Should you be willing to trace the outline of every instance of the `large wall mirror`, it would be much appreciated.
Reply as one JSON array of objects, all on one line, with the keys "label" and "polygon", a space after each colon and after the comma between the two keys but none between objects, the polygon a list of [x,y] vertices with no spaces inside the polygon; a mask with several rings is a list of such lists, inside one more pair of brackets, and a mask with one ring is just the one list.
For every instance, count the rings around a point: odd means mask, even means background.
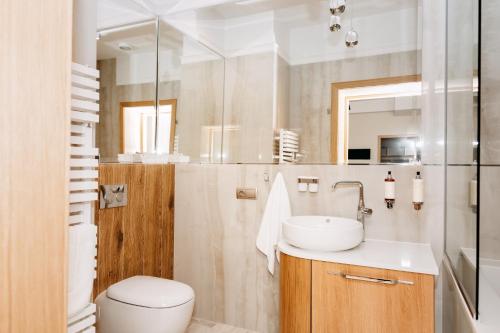
[{"label": "large wall mirror", "polygon": [[[224,163],[380,164],[385,163],[420,163],[423,154],[420,148],[422,144],[420,99],[421,9],[417,0],[348,1],[345,11],[340,17],[340,31],[330,31],[331,14],[329,1],[282,1],[236,2],[197,10],[196,15],[205,26],[224,28],[224,42],[218,44],[226,58],[224,118]],[[354,47],[346,47],[346,33],[351,30],[357,31],[359,43]],[[292,148],[285,152],[277,142],[287,136],[293,136]]]},{"label": "large wall mirror", "polygon": [[156,154],[163,155],[167,154],[181,161],[214,163],[221,162],[222,132],[224,61],[222,57],[199,42],[162,21],[153,20],[99,31],[98,50],[98,65],[101,75],[100,81],[101,103],[101,120],[97,127],[96,141],[99,148],[102,162],[116,162],[121,157],[126,161],[135,162],[133,155],[152,156]]},{"label": "large wall mirror", "polygon": [[97,44],[97,66],[100,71],[100,100],[101,118],[96,130],[96,143],[100,150],[101,162],[116,161],[118,154],[134,151],[144,153],[153,152],[154,148],[155,126],[155,104],[156,96],[155,91],[156,65],[156,29],[154,21],[129,27],[124,27],[101,32]]},{"label": "large wall mirror", "polygon": [[[101,150],[101,161],[116,160],[117,154],[156,153],[183,156],[182,160],[199,163],[400,164],[420,163],[423,158],[422,145],[420,97],[421,11],[418,0],[349,1],[337,27],[331,29],[330,1],[293,0],[289,1],[237,1],[164,15],[158,20],[158,31],[154,21],[101,31],[98,47],[99,67],[101,71],[101,99],[102,119],[97,132],[97,142]],[[357,31],[357,43],[346,44],[347,31]]]}]

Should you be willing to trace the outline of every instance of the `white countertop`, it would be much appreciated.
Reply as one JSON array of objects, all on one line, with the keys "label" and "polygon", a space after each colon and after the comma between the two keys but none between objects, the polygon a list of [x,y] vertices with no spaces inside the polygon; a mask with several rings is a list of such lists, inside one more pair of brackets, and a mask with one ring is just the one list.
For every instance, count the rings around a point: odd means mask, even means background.
[{"label": "white countertop", "polygon": [[278,247],[280,251],[288,255],[301,258],[329,262],[393,270],[434,275],[439,275],[439,271],[430,246],[429,244],[367,239],[354,249],[336,252],[329,252],[313,251],[297,248],[287,243],[283,240],[279,242]]}]

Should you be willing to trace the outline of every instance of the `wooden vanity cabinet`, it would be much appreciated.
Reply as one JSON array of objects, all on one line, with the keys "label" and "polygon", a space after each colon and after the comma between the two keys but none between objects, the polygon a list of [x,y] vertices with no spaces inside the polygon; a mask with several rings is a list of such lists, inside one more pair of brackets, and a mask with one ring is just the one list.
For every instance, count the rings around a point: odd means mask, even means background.
[{"label": "wooden vanity cabinet", "polygon": [[[285,333],[302,333],[307,332],[324,333],[434,333],[434,276],[430,275],[364,267],[302,259],[282,254],[280,283],[280,332]],[[292,274],[301,276],[291,278]]]}]

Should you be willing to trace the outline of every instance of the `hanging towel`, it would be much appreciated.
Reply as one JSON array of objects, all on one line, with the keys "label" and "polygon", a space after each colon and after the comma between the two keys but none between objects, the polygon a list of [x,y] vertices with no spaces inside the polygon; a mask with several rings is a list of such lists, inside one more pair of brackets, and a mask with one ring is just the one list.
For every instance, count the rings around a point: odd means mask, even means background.
[{"label": "hanging towel", "polygon": [[282,174],[278,173],[273,183],[266,205],[256,242],[256,246],[263,254],[267,256],[268,265],[268,269],[271,274],[274,274],[274,267],[277,256],[276,248],[281,236],[281,224],[291,216],[291,211],[288,193],[286,187]]},{"label": "hanging towel", "polygon": [[91,299],[95,272],[95,262],[97,239],[97,227],[92,224],[80,224],[69,227],[68,248],[68,259],[69,263],[68,272],[68,318],[74,316],[88,305]]}]

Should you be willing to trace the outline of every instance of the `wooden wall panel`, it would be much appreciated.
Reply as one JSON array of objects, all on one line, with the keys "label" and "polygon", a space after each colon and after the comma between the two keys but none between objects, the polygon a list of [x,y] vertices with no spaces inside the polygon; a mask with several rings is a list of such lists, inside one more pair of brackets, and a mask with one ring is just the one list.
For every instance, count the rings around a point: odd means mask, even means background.
[{"label": "wooden wall panel", "polygon": [[112,164],[101,164],[99,168],[99,184],[128,184],[128,203],[125,207],[101,209],[96,205],[96,223],[98,227],[98,251],[97,278],[94,292],[96,296],[110,285],[126,278],[136,275],[147,275],[168,278],[173,278],[174,185],[175,165]]},{"label": "wooden wall panel", "polygon": [[71,1],[61,0],[29,1],[21,0],[1,0],[0,5],[0,41],[2,48],[0,55],[0,333],[59,333],[66,332],[66,318],[67,310],[66,295],[67,257],[66,253],[68,205],[69,131],[72,13]]},{"label": "wooden wall panel", "polygon": [[311,260],[308,260],[294,257],[281,253],[280,258],[280,333],[311,333]]}]

